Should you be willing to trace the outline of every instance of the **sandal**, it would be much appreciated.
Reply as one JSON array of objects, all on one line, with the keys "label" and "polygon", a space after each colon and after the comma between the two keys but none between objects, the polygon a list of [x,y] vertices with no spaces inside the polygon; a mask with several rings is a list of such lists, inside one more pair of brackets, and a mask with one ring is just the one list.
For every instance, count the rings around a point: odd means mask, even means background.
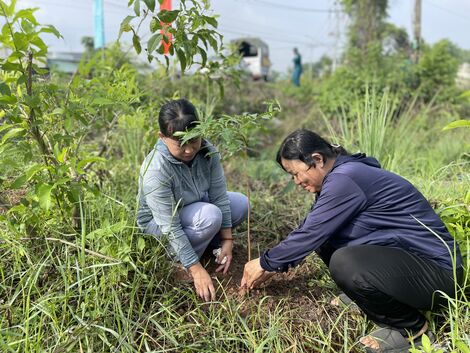
[{"label": "sandal", "polygon": [[338,307],[342,305],[347,307],[353,311],[360,311],[360,309],[358,305],[350,298],[344,293],[340,293],[339,295],[333,298],[330,302],[331,305],[336,306]]},{"label": "sandal", "polygon": [[[405,337],[398,331],[388,327],[384,327],[373,331],[366,336],[362,337],[359,342],[365,349],[366,353],[408,353],[411,346],[411,340]],[[430,341],[435,340],[431,332],[427,332],[428,326],[427,322],[416,335],[411,338],[415,347],[421,346],[421,336],[426,333],[430,337]],[[366,339],[376,347],[372,347],[362,341]]]}]

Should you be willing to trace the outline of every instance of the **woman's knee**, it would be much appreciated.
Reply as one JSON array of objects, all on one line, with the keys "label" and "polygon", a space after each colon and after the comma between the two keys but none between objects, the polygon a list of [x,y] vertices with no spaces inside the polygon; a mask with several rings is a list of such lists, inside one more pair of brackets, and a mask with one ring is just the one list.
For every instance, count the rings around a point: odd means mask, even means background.
[{"label": "woman's knee", "polygon": [[216,206],[212,204],[207,203],[202,207],[198,213],[198,217],[194,221],[193,226],[194,231],[198,234],[199,237],[211,237],[218,233],[221,227],[222,223],[222,213],[220,209]]},{"label": "woman's knee", "polygon": [[241,193],[237,192],[228,192],[232,217],[232,221],[233,227],[235,227],[242,223],[246,219],[248,215],[248,211],[249,207],[248,198]]},{"label": "woman's knee", "polygon": [[336,250],[332,255],[329,264],[329,269],[333,279],[338,286],[344,290],[356,288],[355,287],[364,281],[360,280],[363,276],[360,263],[360,259],[356,255],[353,247],[346,247]]}]

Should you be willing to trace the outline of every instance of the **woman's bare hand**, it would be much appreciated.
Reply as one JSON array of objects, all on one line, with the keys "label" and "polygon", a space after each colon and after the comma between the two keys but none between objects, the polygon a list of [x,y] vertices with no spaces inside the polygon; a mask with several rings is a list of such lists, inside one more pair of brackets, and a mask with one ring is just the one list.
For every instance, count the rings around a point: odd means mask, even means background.
[{"label": "woman's bare hand", "polygon": [[275,273],[267,272],[261,267],[259,257],[245,264],[243,277],[240,285],[242,289],[249,290],[254,288],[265,281]]},{"label": "woman's bare hand", "polygon": [[214,300],[216,299],[215,294],[215,289],[210,276],[204,267],[198,262],[197,264],[193,265],[189,268],[189,271],[194,280],[194,284],[197,295],[202,299],[206,301]]}]

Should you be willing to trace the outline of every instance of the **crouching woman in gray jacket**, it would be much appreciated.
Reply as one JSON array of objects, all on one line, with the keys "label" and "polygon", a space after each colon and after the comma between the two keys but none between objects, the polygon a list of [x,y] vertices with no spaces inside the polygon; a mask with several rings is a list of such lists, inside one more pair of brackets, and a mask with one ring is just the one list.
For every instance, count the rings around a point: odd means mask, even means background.
[{"label": "crouching woman in gray jacket", "polygon": [[247,197],[241,194],[227,191],[223,169],[220,162],[220,156],[214,146],[202,138],[195,138],[184,144],[175,136],[176,132],[187,131],[194,127],[198,119],[195,107],[188,100],[181,99],[168,102],[162,106],[159,115],[159,138],[155,147],[146,157],[141,167],[139,181],[139,206],[137,223],[143,232],[159,237],[164,236],[168,237],[170,247],[176,258],[188,271],[193,278],[197,294],[206,301],[215,299],[215,290],[211,278],[204,267],[200,264],[199,259],[209,245],[215,248],[220,248],[216,261],[220,265],[215,271],[226,273],[231,265],[233,244],[232,229],[241,223],[247,217],[248,207]]}]

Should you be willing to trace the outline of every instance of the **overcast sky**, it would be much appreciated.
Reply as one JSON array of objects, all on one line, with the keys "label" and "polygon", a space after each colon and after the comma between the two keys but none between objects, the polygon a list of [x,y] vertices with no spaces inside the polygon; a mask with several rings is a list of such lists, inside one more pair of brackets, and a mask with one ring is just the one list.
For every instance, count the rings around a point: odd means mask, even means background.
[{"label": "overcast sky", "polygon": [[[274,70],[285,71],[291,64],[293,46],[298,47],[304,62],[317,60],[321,55],[339,56],[344,43],[345,32],[348,21],[346,15],[333,11],[341,8],[334,0],[212,0],[212,10],[219,15],[219,31],[223,34],[227,41],[242,36],[256,36],[268,43],[270,50],[270,57]],[[21,7],[40,7],[36,15],[39,22],[43,24],[53,24],[65,38],[57,41],[51,37],[44,38],[50,46],[50,51],[83,51],[79,40],[84,36],[93,36],[93,17],[92,8],[93,0],[18,0]],[[422,36],[426,42],[432,43],[447,37],[461,48],[470,49],[470,0],[422,0]],[[105,20],[105,39],[107,43],[116,39],[122,19],[132,11],[127,8],[127,0],[104,0]],[[414,0],[389,0],[389,21],[406,29],[411,37]],[[178,0],[173,0],[173,7],[178,6]]]}]

